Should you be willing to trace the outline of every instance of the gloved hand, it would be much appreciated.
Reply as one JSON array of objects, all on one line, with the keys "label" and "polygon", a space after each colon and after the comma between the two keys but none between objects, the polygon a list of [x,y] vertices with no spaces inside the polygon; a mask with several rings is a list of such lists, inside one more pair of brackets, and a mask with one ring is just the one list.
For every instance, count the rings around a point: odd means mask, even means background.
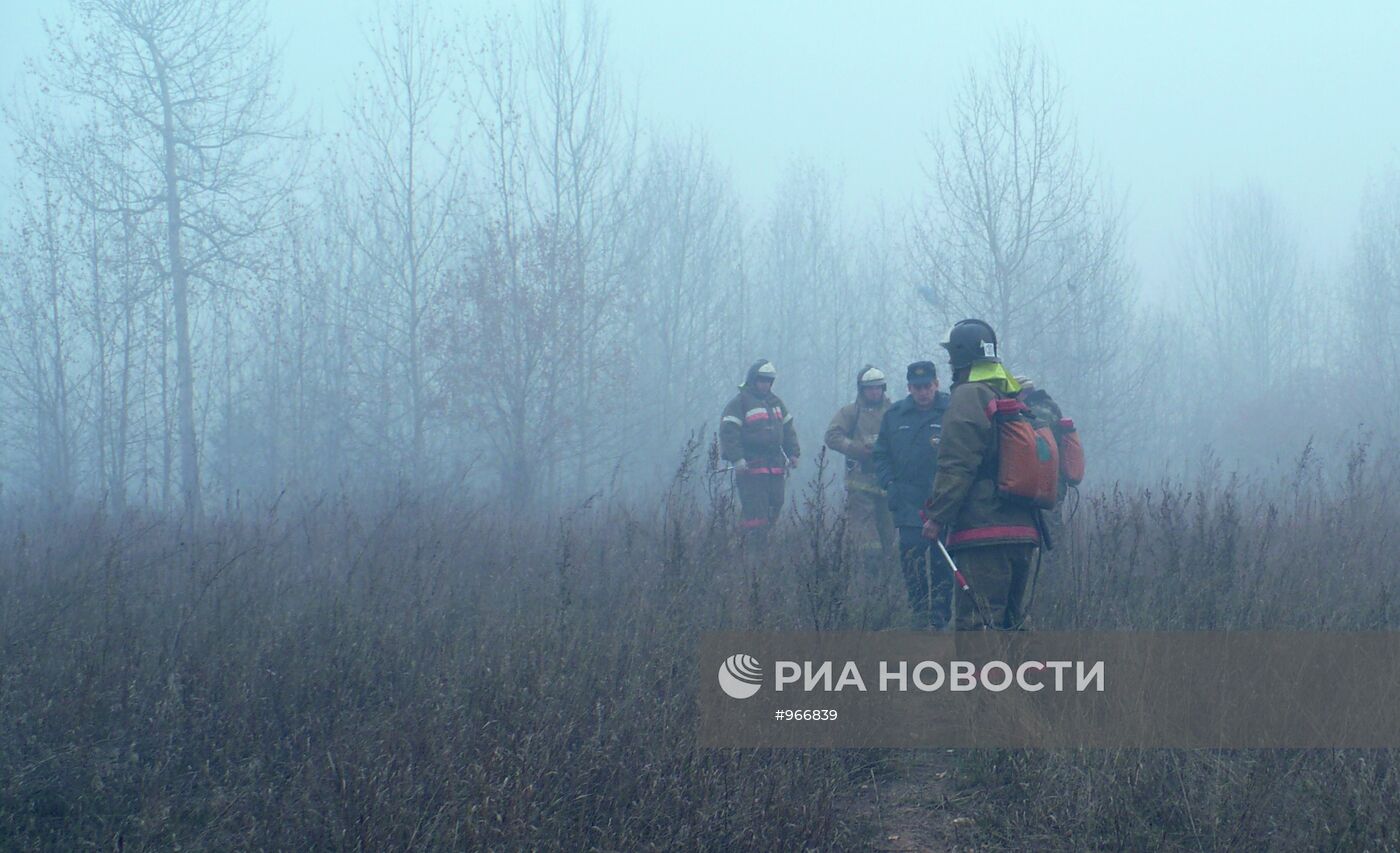
[{"label": "gloved hand", "polygon": [[941,531],[941,526],[935,521],[931,519],[927,513],[928,501],[926,500],[924,507],[920,509],[919,516],[924,522],[922,527],[921,534],[924,538],[933,541],[937,540]]},{"label": "gloved hand", "polygon": [[750,467],[746,459],[741,458],[734,463],[734,469],[736,473],[746,473]]},{"label": "gloved hand", "polygon": [[922,535],[926,540],[934,541],[938,539],[941,533],[941,527],[937,522],[930,519],[925,521],[922,528]]},{"label": "gloved hand", "polygon": [[800,456],[793,456],[789,457],[788,464],[789,469],[795,469],[798,465],[800,460]]}]

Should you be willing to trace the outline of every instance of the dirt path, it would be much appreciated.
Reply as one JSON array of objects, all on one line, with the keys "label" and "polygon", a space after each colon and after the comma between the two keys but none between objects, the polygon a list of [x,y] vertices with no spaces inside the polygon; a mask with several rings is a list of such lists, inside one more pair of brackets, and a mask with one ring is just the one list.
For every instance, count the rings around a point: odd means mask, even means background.
[{"label": "dirt path", "polygon": [[843,805],[850,819],[860,821],[875,829],[868,842],[871,849],[882,851],[969,851],[986,849],[978,841],[979,832],[973,820],[965,815],[959,805],[967,800],[967,795],[959,796],[953,789],[950,778],[954,763],[948,750],[912,750],[901,753],[895,760],[895,772],[883,778],[873,776],[861,784],[857,795]]}]

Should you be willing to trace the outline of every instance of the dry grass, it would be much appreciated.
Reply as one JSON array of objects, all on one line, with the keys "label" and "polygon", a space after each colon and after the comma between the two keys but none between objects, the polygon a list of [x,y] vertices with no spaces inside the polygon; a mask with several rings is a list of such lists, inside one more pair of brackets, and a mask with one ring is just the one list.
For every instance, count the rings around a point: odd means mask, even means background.
[{"label": "dry grass", "polygon": [[[1358,444],[1328,478],[1309,444],[1288,475],[1269,481],[1225,477],[1210,465],[1195,483],[1166,482],[1150,489],[1109,491],[1086,500],[1062,550],[1043,574],[1037,628],[1164,630],[1250,629],[1393,630],[1400,626],[1394,595],[1399,584],[1394,555],[1400,531],[1400,471],[1395,454]],[[975,813],[987,847],[1043,850],[1216,849],[1400,850],[1400,772],[1394,751],[1265,750],[1100,750],[1023,752],[1001,750],[965,753],[958,782],[976,801]]]},{"label": "dry grass", "polygon": [[188,542],[164,522],[107,518],[98,510],[41,518],[19,511],[6,516],[0,561],[0,849],[180,849],[749,848],[828,846],[851,838],[830,807],[859,756],[819,752],[698,750],[695,745],[695,642],[703,629],[804,622],[799,552],[764,564],[742,558],[722,492],[703,511],[704,490],[685,468],[661,511],[639,517],[618,506],[586,506],[562,518],[504,519],[441,495],[313,504],[210,525]]},{"label": "dry grass", "polygon": [[[869,828],[847,823],[833,803],[882,769],[879,752],[714,751],[695,748],[695,645],[700,631],[724,628],[870,628],[903,623],[899,582],[858,571],[825,489],[812,488],[768,555],[759,559],[736,543],[727,489],[694,473],[693,448],[664,501],[645,513],[602,499],[561,516],[511,520],[446,494],[327,500],[209,524],[188,540],[161,520],[107,517],[98,509],[41,517],[18,508],[6,515],[0,558],[0,849],[301,849],[600,848],[822,849],[860,846]],[[1197,482],[1087,496],[1042,580],[1036,611],[1041,628],[1394,627],[1390,538],[1397,525],[1394,464],[1357,452],[1349,471],[1330,486],[1309,457],[1285,483],[1229,481],[1211,473]],[[1070,849],[1274,847],[1395,849],[1397,780],[1388,754],[1320,752],[981,752],[963,754],[956,775],[988,846]]]}]

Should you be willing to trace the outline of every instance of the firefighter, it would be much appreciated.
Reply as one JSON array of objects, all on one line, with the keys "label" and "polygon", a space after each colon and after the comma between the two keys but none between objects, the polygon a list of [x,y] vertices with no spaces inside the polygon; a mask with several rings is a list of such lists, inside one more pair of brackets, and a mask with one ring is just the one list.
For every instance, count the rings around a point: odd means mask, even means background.
[{"label": "firefighter", "polygon": [[950,396],[939,390],[936,367],[930,360],[909,364],[906,373],[908,396],[891,407],[883,418],[873,453],[876,475],[881,488],[886,491],[888,504],[898,531],[901,566],[912,614],[911,625],[917,629],[939,629],[945,624],[949,608],[950,574],[929,563],[930,542],[922,538],[920,509],[929,495],[939,451],[941,424]]},{"label": "firefighter", "polygon": [[782,511],[785,498],[785,481],[788,470],[797,466],[800,458],[800,449],[791,413],[781,399],[771,392],[777,372],[769,360],[760,359],[751,366],[738,393],[724,409],[720,427],[721,456],[733,465],[741,507],[740,528],[747,534],[755,534],[763,540]]},{"label": "firefighter", "polygon": [[944,418],[933,492],[925,507],[926,521],[922,534],[931,541],[944,535],[947,547],[967,581],[971,594],[958,590],[956,630],[1021,628],[1024,617],[1021,610],[1036,548],[1041,544],[1034,508],[998,495],[994,460],[999,436],[988,409],[996,400],[1014,397],[1022,389],[1000,361],[997,338],[989,324],[972,318],[954,324],[942,346],[947,350],[953,381],[950,403]]},{"label": "firefighter", "polygon": [[825,445],[846,457],[845,472],[847,531],[859,541],[868,542],[873,537],[878,539],[881,555],[887,560],[894,554],[894,527],[885,492],[880,486],[875,471],[873,451],[884,414],[890,409],[891,403],[886,393],[886,377],[882,371],[867,363],[857,374],[855,401],[842,407],[833,417],[825,435]]}]

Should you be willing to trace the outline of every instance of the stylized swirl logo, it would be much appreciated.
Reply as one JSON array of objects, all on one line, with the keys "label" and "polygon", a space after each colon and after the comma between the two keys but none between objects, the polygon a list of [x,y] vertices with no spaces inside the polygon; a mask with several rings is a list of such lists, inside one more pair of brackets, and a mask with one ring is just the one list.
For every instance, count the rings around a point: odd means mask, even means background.
[{"label": "stylized swirl logo", "polygon": [[719,685],[730,698],[743,699],[754,695],[760,688],[762,676],[762,667],[756,659],[746,654],[736,654],[727,658],[720,667],[718,674]]}]

